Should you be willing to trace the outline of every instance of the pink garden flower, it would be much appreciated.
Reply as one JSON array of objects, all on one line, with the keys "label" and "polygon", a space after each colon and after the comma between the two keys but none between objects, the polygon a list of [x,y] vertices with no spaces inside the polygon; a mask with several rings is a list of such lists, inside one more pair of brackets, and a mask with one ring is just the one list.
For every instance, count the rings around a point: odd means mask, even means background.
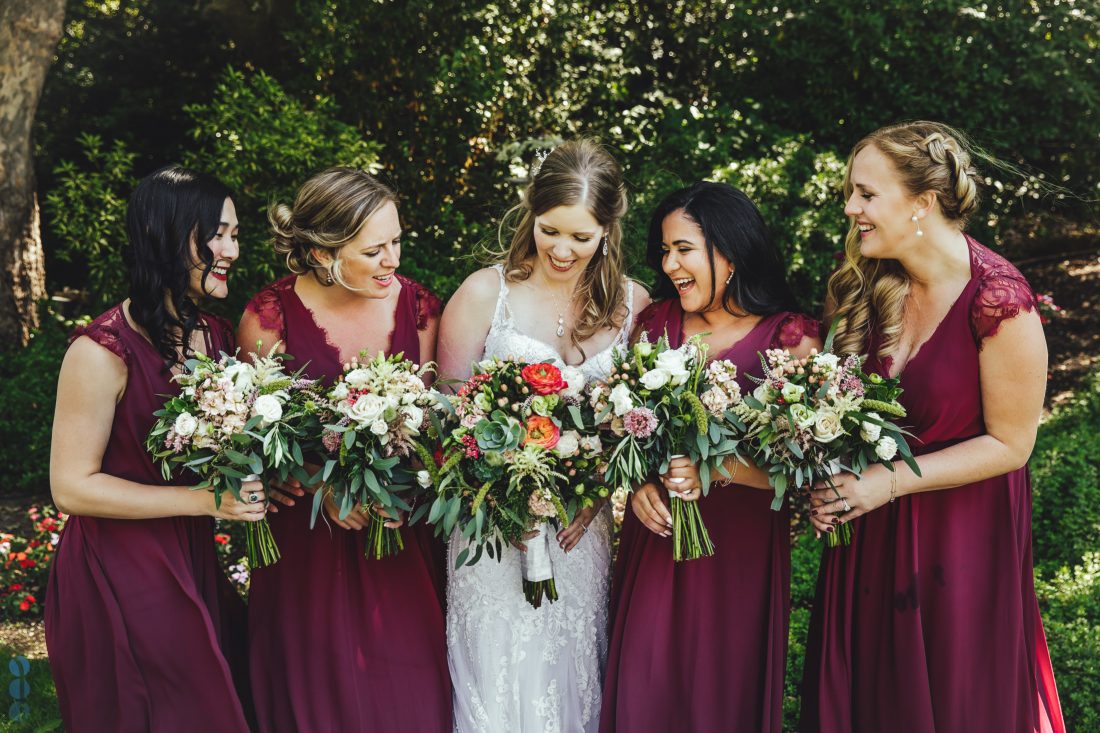
[{"label": "pink garden flower", "polygon": [[650,436],[654,431],[658,425],[658,421],[655,415],[649,408],[643,407],[637,407],[632,409],[623,416],[623,427],[627,433],[637,438],[645,438]]}]

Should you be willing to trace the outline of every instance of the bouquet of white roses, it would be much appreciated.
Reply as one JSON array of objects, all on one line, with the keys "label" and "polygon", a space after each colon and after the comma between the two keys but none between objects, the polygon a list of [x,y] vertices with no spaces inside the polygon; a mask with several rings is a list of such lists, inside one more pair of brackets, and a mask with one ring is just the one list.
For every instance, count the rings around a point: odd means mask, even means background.
[{"label": "bouquet of white roses", "polygon": [[[274,349],[265,356],[252,354],[250,363],[224,354],[217,360],[201,353],[185,362],[184,371],[172,378],[181,385],[180,395],[171,398],[154,415],[158,418],[146,439],[146,447],[158,463],[166,481],[181,467],[198,475],[201,481],[192,488],[212,491],[218,507],[223,491],[231,491],[238,500],[242,500],[240,489],[242,480],[262,479],[266,489],[271,479],[285,481],[292,476],[303,481],[309,478],[303,466],[304,425],[316,393],[315,381],[285,372],[283,361],[292,357],[274,353]],[[279,553],[266,519],[247,525],[248,558],[252,568],[270,565],[279,560]]]},{"label": "bouquet of white roses", "polygon": [[320,477],[326,486],[315,494],[311,524],[315,523],[325,492],[331,492],[343,518],[353,511],[361,511],[371,516],[365,551],[367,557],[378,559],[396,554],[404,548],[400,530],[386,527],[384,514],[394,518],[398,511],[410,512],[412,506],[401,494],[411,488],[409,468],[427,419],[427,411],[437,403],[422,379],[435,368],[430,364],[418,366],[400,354],[388,356],[381,354],[371,359],[364,352],[362,363],[357,359],[345,365],[341,376],[319,401],[317,439],[312,448],[325,458]]},{"label": "bouquet of white roses", "polygon": [[[819,479],[831,484],[831,476],[842,467],[858,475],[872,463],[880,463],[894,471],[893,458],[899,454],[917,475],[921,475],[902,431],[892,420],[906,415],[897,398],[902,391],[896,379],[863,372],[861,358],[853,355],[843,358],[829,352],[831,333],[825,351],[797,359],[784,349],[768,350],[761,358],[765,375],[751,395],[746,395],[733,409],[747,427],[742,440],[758,465],[766,469],[775,492],[772,508],[778,510],[789,487],[812,487]],[[829,546],[850,543],[850,527],[843,523],[839,532],[828,534]]]},{"label": "bouquet of white roses", "polygon": [[[533,607],[539,607],[544,598],[552,602],[558,598],[549,551],[548,522],[567,525],[579,507],[591,505],[597,497],[609,495],[608,489],[590,478],[600,466],[601,444],[582,414],[583,375],[576,369],[545,363],[532,364],[495,360],[479,364],[474,375],[452,396],[438,396],[450,418],[434,428],[440,440],[436,456],[425,454],[424,462],[437,495],[427,518],[441,535],[449,536],[457,525],[461,538],[469,544],[457,557],[457,565],[477,563],[483,552],[500,559],[501,541],[526,542],[527,550],[523,555],[524,593]],[[525,540],[526,533],[533,530],[539,535]]]},{"label": "bouquet of white roses", "polygon": [[[735,365],[723,359],[706,363],[707,346],[698,335],[673,350],[664,336],[653,344],[643,338],[627,351],[617,351],[609,380],[590,389],[589,400],[596,412],[596,422],[609,433],[606,478],[615,486],[631,487],[646,480],[653,472],[666,473],[672,459],[684,454],[699,466],[703,496],[707,494],[715,471],[729,478],[724,459],[738,454],[738,432],[744,427],[729,409],[740,397]],[[714,547],[702,521],[697,502],[686,502],[670,491],[673,520],[673,553],[676,561],[714,555]]]}]

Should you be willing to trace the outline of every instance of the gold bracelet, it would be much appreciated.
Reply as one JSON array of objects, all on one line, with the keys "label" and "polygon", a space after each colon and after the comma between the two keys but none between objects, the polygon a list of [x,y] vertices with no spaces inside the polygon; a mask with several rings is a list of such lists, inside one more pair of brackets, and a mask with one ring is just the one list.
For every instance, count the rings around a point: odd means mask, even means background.
[{"label": "gold bracelet", "polygon": [[889,500],[892,504],[896,499],[897,483],[897,476],[898,470],[895,465],[892,470],[891,485],[890,496]]}]

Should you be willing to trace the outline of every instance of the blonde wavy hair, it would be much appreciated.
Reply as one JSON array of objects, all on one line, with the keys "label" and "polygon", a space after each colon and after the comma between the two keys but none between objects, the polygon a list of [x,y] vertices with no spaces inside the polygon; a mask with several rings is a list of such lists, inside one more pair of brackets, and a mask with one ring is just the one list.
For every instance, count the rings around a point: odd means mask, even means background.
[{"label": "blonde wavy hair", "polygon": [[[962,133],[942,123],[915,120],[882,128],[859,140],[848,158],[843,187],[845,202],[852,196],[851,172],[854,159],[865,147],[874,146],[892,162],[904,187],[914,197],[927,192],[934,192],[943,216],[963,230],[979,204],[981,179],[972,164],[973,146]],[[866,258],[860,252],[860,237],[856,220],[852,217],[845,243],[845,261],[828,282],[828,301],[832,309],[826,319],[836,324],[834,347],[838,353],[864,353],[872,327],[882,336],[876,356],[883,358],[895,352],[901,334],[904,302],[910,286],[909,276],[897,261]]]},{"label": "blonde wavy hair", "polygon": [[[505,215],[497,232],[500,249],[491,253],[493,260],[504,265],[506,281],[517,282],[528,280],[533,270],[531,260],[537,257],[534,233],[535,217],[559,206],[583,205],[606,231],[608,253],[604,256],[602,242],[582,275],[575,295],[586,304],[571,334],[571,342],[584,354],[579,344],[600,330],[621,327],[626,313],[621,221],[627,210],[627,196],[620,166],[596,140],[584,138],[562,143],[546,156],[522,195],[522,201]],[[514,220],[510,242],[506,244],[506,231]]]},{"label": "blonde wavy hair", "polygon": [[[396,193],[373,176],[359,169],[347,167],[333,167],[314,175],[299,189],[292,207],[275,202],[268,209],[268,218],[272,229],[274,250],[285,259],[288,269],[299,275],[312,272],[320,284],[331,286],[334,282],[354,291],[342,278],[340,270],[340,251],[362,228],[368,219],[388,201],[397,204]],[[317,258],[317,249],[330,251],[333,259],[331,265],[326,265]]]}]

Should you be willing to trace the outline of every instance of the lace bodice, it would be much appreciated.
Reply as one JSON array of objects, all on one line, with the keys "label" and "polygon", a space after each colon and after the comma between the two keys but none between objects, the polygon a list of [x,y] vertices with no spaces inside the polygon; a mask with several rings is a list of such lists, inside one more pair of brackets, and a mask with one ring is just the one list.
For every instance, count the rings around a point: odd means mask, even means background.
[{"label": "lace bodice", "polygon": [[[508,303],[509,290],[502,265],[493,265],[500,278],[500,290],[496,303],[490,329],[486,337],[483,358],[508,358],[528,362],[550,362],[560,366],[566,363],[562,356],[553,346],[519,331]],[[633,281],[628,280],[626,287],[626,315],[621,329],[612,342],[601,351],[589,357],[576,367],[584,374],[586,381],[602,379],[609,375],[613,362],[613,352],[616,347],[626,347],[633,321]]]}]

